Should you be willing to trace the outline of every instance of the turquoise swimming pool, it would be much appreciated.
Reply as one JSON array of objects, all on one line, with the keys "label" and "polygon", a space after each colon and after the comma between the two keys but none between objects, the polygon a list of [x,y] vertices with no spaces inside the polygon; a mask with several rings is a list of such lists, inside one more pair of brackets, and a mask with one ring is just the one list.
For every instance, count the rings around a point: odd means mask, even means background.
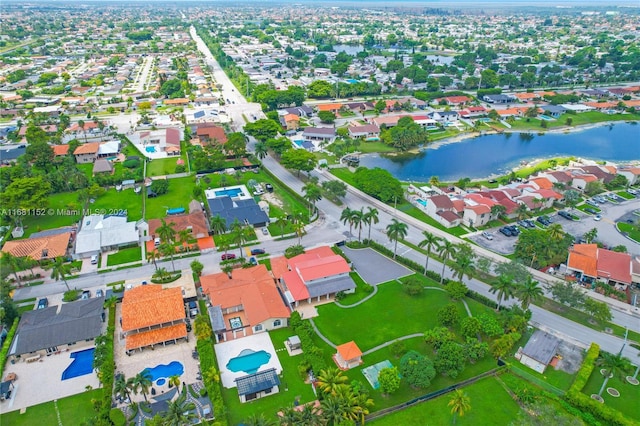
[{"label": "turquoise swimming pool", "polygon": [[184,372],[184,368],[183,364],[177,361],[173,361],[168,364],[160,364],[152,368],[145,368],[141,373],[147,372],[150,374],[152,382],[156,382],[157,385],[163,385],[169,377],[174,376],[181,376]]},{"label": "turquoise swimming pool", "polygon": [[248,374],[255,374],[261,366],[269,362],[272,355],[263,350],[256,352],[250,349],[246,349],[241,351],[239,355],[230,359],[226,366],[230,371],[235,372],[243,371]]},{"label": "turquoise swimming pool", "polygon": [[415,200],[417,201],[417,202],[423,206],[427,207],[426,206],[427,202],[424,200],[419,198]]},{"label": "turquoise swimming pool", "polygon": [[145,149],[146,152],[149,153],[155,153],[156,151],[156,147],[154,146],[146,146]]},{"label": "turquoise swimming pool", "polygon": [[217,197],[228,196],[232,198],[236,197],[240,195],[243,195],[243,191],[242,188],[228,188],[230,189],[218,190],[214,192],[214,193]]}]

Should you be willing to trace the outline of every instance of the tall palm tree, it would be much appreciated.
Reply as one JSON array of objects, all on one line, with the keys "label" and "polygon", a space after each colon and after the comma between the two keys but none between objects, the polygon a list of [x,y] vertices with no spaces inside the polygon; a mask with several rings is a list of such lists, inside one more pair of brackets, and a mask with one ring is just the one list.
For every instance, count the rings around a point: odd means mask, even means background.
[{"label": "tall palm tree", "polygon": [[391,242],[395,242],[394,247],[394,254],[393,258],[396,259],[397,250],[397,246],[398,240],[405,237],[408,233],[408,225],[393,218],[391,223],[386,227],[387,235]]},{"label": "tall palm tree", "polygon": [[156,250],[155,249],[150,251],[146,253],[146,258],[148,262],[153,262],[156,271],[158,270],[157,261],[160,257],[160,253]]},{"label": "tall palm tree", "polygon": [[158,251],[164,256],[169,256],[172,264],[172,270],[175,271],[174,257],[176,250],[176,248],[172,243],[166,242],[164,243],[163,243],[158,247]]},{"label": "tall palm tree", "polygon": [[214,234],[222,234],[227,231],[226,220],[223,218],[218,214],[218,215],[211,217],[210,222],[211,229]]},{"label": "tall palm tree", "polygon": [[434,187],[438,187],[440,184],[440,182],[438,176],[432,176],[429,180],[429,184]]},{"label": "tall palm tree", "polygon": [[342,402],[336,397],[330,395],[323,400],[322,399],[321,406],[322,416],[326,424],[333,425],[337,425],[345,420],[344,415],[344,408]]},{"label": "tall palm tree", "polygon": [[365,424],[365,417],[370,413],[370,409],[374,406],[374,401],[365,393],[358,393],[356,396],[356,409],[359,414],[361,426]]},{"label": "tall palm tree", "polygon": [[320,188],[314,181],[310,181],[301,188],[304,193],[304,198],[309,204],[309,221],[311,218],[312,212],[315,208],[315,203],[322,198],[322,193]]},{"label": "tall palm tree", "polygon": [[529,307],[530,304],[542,298],[544,293],[538,282],[534,280],[531,275],[528,275],[526,280],[516,287],[515,292],[516,297],[520,300],[522,309],[525,310]]},{"label": "tall palm tree", "polygon": [[63,257],[57,257],[54,262],[52,266],[51,279],[58,280],[62,279],[68,291],[70,291],[66,277],[70,275],[70,265],[66,264]]},{"label": "tall palm tree", "polygon": [[465,274],[469,280],[475,270],[475,265],[473,259],[469,256],[465,254],[461,256],[457,256],[454,263],[453,268],[454,271],[453,276],[454,279],[458,278],[461,282]]},{"label": "tall palm tree", "polygon": [[181,246],[183,246],[189,242],[189,241],[192,237],[192,235],[189,229],[183,229],[178,232],[177,236],[178,241]]},{"label": "tall palm tree", "polygon": [[21,280],[17,273],[17,272],[21,270],[20,265],[20,259],[8,252],[3,252],[1,259],[3,264],[8,265],[15,278],[18,285],[21,285]]},{"label": "tall palm tree", "polygon": [[344,208],[341,213],[340,219],[344,225],[349,224],[349,229],[350,235],[352,232],[353,223],[352,218],[352,213],[353,211],[348,207]]},{"label": "tall palm tree", "polygon": [[136,395],[140,391],[143,395],[144,399],[148,402],[147,398],[147,394],[152,384],[152,377],[149,371],[145,369],[134,377],[132,382],[133,386],[133,390]]},{"label": "tall palm tree", "polygon": [[452,394],[447,405],[451,407],[451,413],[454,415],[453,422],[455,424],[457,416],[463,417],[464,413],[471,409],[470,400],[469,396],[461,389],[456,389]]},{"label": "tall palm tree", "polygon": [[442,257],[442,267],[440,284],[442,284],[444,279],[444,274],[447,260],[454,255],[456,251],[456,247],[453,243],[448,240],[444,239],[439,247],[438,246],[440,256]]},{"label": "tall palm tree", "polygon": [[339,388],[344,387],[348,387],[348,378],[341,370],[336,367],[332,368],[328,368],[320,371],[317,377],[318,388],[322,391],[327,394],[336,395]]},{"label": "tall palm tree", "polygon": [[365,214],[363,209],[359,209],[361,210],[352,210],[352,221],[353,225],[358,231],[358,240],[360,243],[361,239],[361,234],[364,223],[364,218]]},{"label": "tall palm tree", "polygon": [[238,244],[240,257],[243,258],[244,256],[243,248],[243,244],[248,241],[249,236],[249,232],[253,232],[250,228],[242,225],[236,217],[231,226],[231,232],[232,230],[231,237],[233,242]]},{"label": "tall palm tree", "polygon": [[520,204],[519,204],[515,211],[517,216],[518,220],[522,220],[528,218],[529,216],[529,209],[526,204],[522,203]]},{"label": "tall palm tree", "polygon": [[563,238],[565,234],[562,227],[559,223],[552,223],[547,229],[547,233],[549,234],[549,238],[554,241],[558,241],[562,239]]},{"label": "tall palm tree", "polygon": [[421,248],[426,247],[427,251],[424,274],[426,275],[431,251],[434,247],[437,248],[439,243],[441,239],[435,235],[427,231],[423,231],[422,233],[425,238],[417,244]]},{"label": "tall palm tree", "polygon": [[497,296],[498,302],[497,310],[499,311],[503,300],[507,300],[513,296],[515,288],[515,284],[510,276],[506,275],[500,275],[497,282],[492,283],[489,291]]},{"label": "tall palm tree", "polygon": [[191,424],[193,420],[197,418],[197,415],[195,411],[196,407],[194,403],[190,401],[187,401],[187,394],[183,391],[176,400],[169,402],[167,409],[163,416],[163,426],[181,426]]},{"label": "tall palm tree", "polygon": [[268,148],[265,142],[257,142],[254,148],[255,154],[261,161],[263,159],[267,156],[268,152]]},{"label": "tall palm tree", "polygon": [[131,381],[127,381],[123,374],[117,374],[114,384],[114,390],[115,394],[123,398],[130,400]]},{"label": "tall palm tree", "polygon": [[376,224],[379,223],[379,214],[378,210],[372,207],[368,206],[367,208],[367,212],[365,214],[365,222],[368,226],[368,240],[371,240],[371,234],[372,224]]},{"label": "tall palm tree", "polygon": [[175,234],[176,236],[175,226],[171,221],[168,225],[164,219],[161,219],[161,226],[157,228],[156,232],[157,232],[163,243],[167,243],[172,244],[175,242]]},{"label": "tall palm tree", "polygon": [[294,231],[298,237],[298,245],[301,245],[301,241],[303,236],[305,232],[305,224],[302,219],[302,218],[298,216],[294,220],[293,225]]},{"label": "tall palm tree", "polygon": [[284,234],[284,229],[287,224],[288,224],[288,220],[286,216],[279,216],[276,220],[276,225],[280,227],[281,233],[281,238]]},{"label": "tall palm tree", "polygon": [[621,352],[615,355],[605,352],[601,352],[600,357],[596,364],[604,369],[604,373],[605,379],[601,388],[597,395],[600,397],[606,386],[608,381],[611,377],[619,377],[623,376],[625,372],[631,368],[631,364],[629,360],[622,356]]}]

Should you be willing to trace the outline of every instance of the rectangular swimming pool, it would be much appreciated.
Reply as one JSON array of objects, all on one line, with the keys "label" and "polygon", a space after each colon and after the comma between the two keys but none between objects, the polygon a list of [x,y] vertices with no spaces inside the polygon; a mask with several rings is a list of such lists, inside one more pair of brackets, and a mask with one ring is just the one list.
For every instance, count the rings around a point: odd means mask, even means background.
[{"label": "rectangular swimming pool", "polygon": [[65,380],[89,374],[93,372],[93,364],[95,347],[85,350],[71,353],[70,356],[73,360],[71,364],[63,371],[61,380]]},{"label": "rectangular swimming pool", "polygon": [[146,146],[145,149],[146,152],[149,153],[155,153],[156,151],[156,147],[154,146]]},{"label": "rectangular swimming pool", "polygon": [[217,196],[216,197],[228,196],[232,198],[240,196],[244,195],[243,194],[243,192],[242,188],[229,188],[231,189],[218,190],[213,193]]}]

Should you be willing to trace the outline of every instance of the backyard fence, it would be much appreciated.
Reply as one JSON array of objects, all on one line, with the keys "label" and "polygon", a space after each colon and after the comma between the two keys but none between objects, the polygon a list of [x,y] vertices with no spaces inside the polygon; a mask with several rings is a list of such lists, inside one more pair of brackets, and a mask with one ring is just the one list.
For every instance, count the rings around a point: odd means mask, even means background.
[{"label": "backyard fence", "polygon": [[431,393],[420,396],[404,403],[380,410],[365,417],[365,421],[370,421],[384,416],[388,414],[408,408],[419,403],[433,399],[473,383],[488,376],[495,375],[500,371],[504,369],[504,367],[498,367],[448,387]]},{"label": "backyard fence", "polygon": [[527,372],[520,369],[514,365],[509,365],[509,371],[514,374],[530,382],[535,384],[548,391],[556,395],[561,396],[565,394],[565,391],[562,390]]}]

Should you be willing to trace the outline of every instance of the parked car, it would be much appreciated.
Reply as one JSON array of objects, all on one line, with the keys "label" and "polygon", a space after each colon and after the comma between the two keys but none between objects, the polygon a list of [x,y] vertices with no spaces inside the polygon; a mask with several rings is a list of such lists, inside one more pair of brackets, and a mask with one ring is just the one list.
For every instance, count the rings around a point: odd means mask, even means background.
[{"label": "parked car", "polygon": [[263,235],[269,235],[269,233],[268,228],[264,227],[263,226],[262,231]]},{"label": "parked car", "polygon": [[596,207],[598,206],[598,202],[592,199],[588,199],[587,198],[586,203],[592,206]]},{"label": "parked car", "polygon": [[251,251],[251,255],[256,255],[265,254],[265,250],[263,249],[252,249]]},{"label": "parked car", "polygon": [[189,303],[188,301],[189,314],[191,318],[193,318],[198,314],[198,310],[197,303],[194,301],[190,301]]},{"label": "parked car", "polygon": [[600,221],[602,218],[603,217],[599,214],[595,215],[593,219],[596,221]]},{"label": "parked car", "polygon": [[573,220],[573,219],[572,215],[567,212],[563,210],[559,211],[558,210],[558,215],[568,220]]},{"label": "parked car", "polygon": [[509,225],[511,226],[507,226],[507,227],[513,236],[518,236],[520,232],[520,230],[517,226],[513,225]]},{"label": "parked car", "polygon": [[509,236],[514,236],[508,227],[503,227],[499,229],[499,233],[500,232],[506,236],[511,237]]},{"label": "parked car", "polygon": [[532,229],[536,227],[533,221],[529,219],[527,219],[523,221],[525,222],[523,223],[526,223],[528,227]]},{"label": "parked car", "polygon": [[221,260],[226,260],[235,259],[236,257],[236,255],[231,253],[226,253],[221,255]]},{"label": "parked car", "polygon": [[544,216],[539,216],[536,220],[541,224],[544,226],[547,226],[551,224],[552,223],[548,216],[546,216],[542,215]]},{"label": "parked car", "polygon": [[252,257],[249,258],[249,263],[252,265],[257,265],[258,263],[256,258],[252,256]]},{"label": "parked car", "polygon": [[102,289],[98,289],[97,291],[96,289],[96,298],[103,297],[104,295],[104,293]]},{"label": "parked car", "polygon": [[98,263],[98,256],[96,255],[92,255],[90,259],[90,263],[93,265],[99,264]]},{"label": "parked car", "polygon": [[45,296],[45,298],[41,298],[38,302],[37,307],[37,309],[43,309],[47,307],[48,307],[48,300]]},{"label": "parked car", "polygon": [[598,213],[595,209],[589,208],[585,208],[585,212],[593,214],[598,214]]},{"label": "parked car", "polygon": [[90,298],[91,298],[91,292],[88,290],[84,290],[81,295],[80,299],[82,300],[86,300]]},{"label": "parked car", "polygon": [[486,231],[484,231],[483,233],[482,231],[482,236],[487,239],[489,240],[493,240],[494,239],[492,234]]}]

